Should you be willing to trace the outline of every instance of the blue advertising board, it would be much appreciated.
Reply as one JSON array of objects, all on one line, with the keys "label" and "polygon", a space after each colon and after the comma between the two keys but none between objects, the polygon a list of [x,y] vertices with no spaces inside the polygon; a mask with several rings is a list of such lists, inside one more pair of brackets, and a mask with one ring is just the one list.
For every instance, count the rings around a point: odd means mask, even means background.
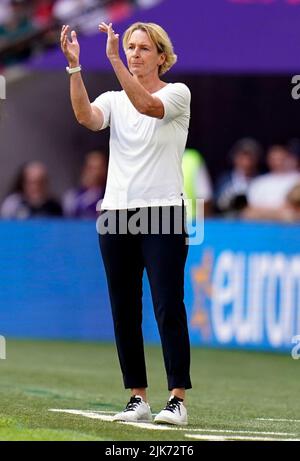
[{"label": "blue advertising board", "polygon": [[208,221],[205,227],[205,235],[203,245],[193,248],[189,256],[186,293],[189,309],[191,339],[193,344],[207,344],[211,346],[222,346],[256,349],[291,350],[292,338],[300,333],[300,225],[288,225],[215,221]]},{"label": "blue advertising board", "polygon": [[[293,336],[300,334],[300,225],[263,224],[216,220],[206,220],[203,243],[190,246],[186,267],[185,299],[192,345],[215,347],[244,348],[249,349],[291,351]],[[0,335],[10,337],[112,341],[114,337],[105,275],[98,244],[95,223],[57,220],[0,223],[1,276],[0,281]],[[144,273],[143,304],[144,308],[143,325],[145,340],[149,342],[160,342],[153,311],[150,291],[147,278]]]}]

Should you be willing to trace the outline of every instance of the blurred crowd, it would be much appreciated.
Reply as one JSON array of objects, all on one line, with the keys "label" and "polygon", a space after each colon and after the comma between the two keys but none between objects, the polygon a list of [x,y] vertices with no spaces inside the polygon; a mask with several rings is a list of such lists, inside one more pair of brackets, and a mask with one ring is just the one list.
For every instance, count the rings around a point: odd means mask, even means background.
[{"label": "blurred crowd", "polygon": [[[300,221],[300,140],[294,138],[286,145],[272,145],[264,152],[261,145],[254,139],[245,138],[237,141],[232,147],[228,155],[228,169],[217,178],[213,187],[204,160],[199,152],[201,160],[198,167],[198,171],[202,169],[202,175],[206,175],[206,181],[200,181],[200,176],[194,176],[194,194],[186,193],[191,198],[203,198],[205,205],[205,216],[215,215],[230,218],[251,220],[293,222]],[[203,188],[196,192],[196,188]],[[194,209],[191,214],[196,214]]]},{"label": "blurred crowd", "polygon": [[84,219],[93,218],[97,216],[96,206],[98,201],[104,197],[107,172],[107,156],[104,152],[99,150],[90,152],[86,155],[79,180],[78,185],[67,191],[61,199],[54,197],[51,191],[49,174],[45,165],[39,161],[32,161],[22,166],[9,193],[2,203],[0,211],[1,217],[5,219],[19,219],[21,220],[34,218],[55,217],[79,218]]},{"label": "blurred crowd", "polygon": [[0,0],[0,69],[23,61],[33,54],[58,43],[61,24],[68,23],[80,33],[96,33],[98,24],[102,21],[113,21],[121,20],[129,16],[133,8],[137,7],[146,8],[160,2],[162,0]]},{"label": "blurred crowd", "polygon": [[[300,140],[294,139],[286,145],[271,145],[265,153],[256,139],[245,138],[237,141],[232,147],[228,155],[228,170],[224,172],[213,182],[203,156],[198,150],[190,148],[185,149],[182,162],[185,194],[188,199],[188,219],[213,216],[236,219],[287,222],[296,222],[300,220]],[[108,165],[108,154],[101,150],[94,150],[86,154],[78,182],[60,198],[52,196],[49,174],[45,165],[39,161],[32,161],[22,166],[9,192],[1,205],[0,214],[3,219],[26,219],[40,217],[60,217],[84,219],[95,219],[98,215],[96,204],[104,197]]]},{"label": "blurred crowd", "polygon": [[[228,155],[228,169],[212,181],[205,159],[205,155],[192,148],[186,149],[183,158],[184,183],[186,196],[192,200],[188,212],[190,218],[202,215],[203,208],[205,216],[216,216],[249,220],[265,220],[289,222],[300,221],[300,141],[296,139],[292,140],[286,145],[272,145],[265,151],[256,139],[246,138],[237,141],[232,147]],[[73,28],[82,33],[94,33],[101,20],[114,21],[122,19],[129,15],[135,7],[147,8],[163,0],[0,0],[0,68],[26,59],[34,52],[57,43],[61,25],[67,22]],[[96,218],[96,204],[104,195],[108,161],[105,153],[100,150],[87,153],[77,186],[66,192],[63,197],[52,197],[49,174],[46,166],[39,161],[29,162],[21,168],[11,189],[1,205],[0,214],[2,218],[25,219],[34,217],[55,216],[74,218]],[[202,199],[200,205],[195,199]]]}]

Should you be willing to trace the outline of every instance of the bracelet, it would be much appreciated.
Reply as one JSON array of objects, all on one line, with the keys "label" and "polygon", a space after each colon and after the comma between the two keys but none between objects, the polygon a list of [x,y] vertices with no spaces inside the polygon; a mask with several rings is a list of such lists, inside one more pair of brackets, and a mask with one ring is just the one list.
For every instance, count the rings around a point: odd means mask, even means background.
[{"label": "bracelet", "polygon": [[78,66],[73,68],[71,68],[67,66],[66,69],[67,73],[70,74],[70,75],[81,71],[81,65]]}]

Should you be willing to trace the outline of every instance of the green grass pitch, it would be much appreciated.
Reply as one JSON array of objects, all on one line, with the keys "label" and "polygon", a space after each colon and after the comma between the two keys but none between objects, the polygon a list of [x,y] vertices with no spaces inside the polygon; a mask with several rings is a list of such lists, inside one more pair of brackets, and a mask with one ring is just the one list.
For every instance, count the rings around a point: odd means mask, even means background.
[{"label": "green grass pitch", "polygon": [[[0,440],[17,440],[78,441],[85,440],[122,441],[196,441],[190,436],[211,439],[249,440],[262,439],[300,439],[300,401],[299,396],[300,374],[300,360],[293,360],[290,355],[196,348],[192,348],[192,373],[193,389],[187,392],[187,404],[189,415],[189,427],[172,430],[169,426],[155,431],[153,427],[139,427],[97,419],[97,415],[110,415],[123,408],[129,394],[123,388],[114,344],[40,341],[19,341],[7,339],[7,359],[0,361]],[[166,402],[168,394],[160,346],[148,346],[146,352],[149,386],[148,395],[153,414],[158,412]],[[94,412],[96,419],[76,414],[48,411],[51,409],[69,409]]]}]

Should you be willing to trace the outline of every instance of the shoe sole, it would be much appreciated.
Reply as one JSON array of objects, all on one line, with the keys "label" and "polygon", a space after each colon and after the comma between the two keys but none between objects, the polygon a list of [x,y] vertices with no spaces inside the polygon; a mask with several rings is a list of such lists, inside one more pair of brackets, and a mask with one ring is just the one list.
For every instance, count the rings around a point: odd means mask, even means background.
[{"label": "shoe sole", "polygon": [[154,420],[154,423],[159,424],[166,424],[180,426],[184,426],[188,425],[188,422],[183,422],[177,423],[172,420],[173,421],[165,419],[161,419],[159,420]]},{"label": "shoe sole", "polygon": [[140,423],[153,423],[153,420],[129,420],[118,418],[119,419],[114,419],[113,422],[123,422]]}]

